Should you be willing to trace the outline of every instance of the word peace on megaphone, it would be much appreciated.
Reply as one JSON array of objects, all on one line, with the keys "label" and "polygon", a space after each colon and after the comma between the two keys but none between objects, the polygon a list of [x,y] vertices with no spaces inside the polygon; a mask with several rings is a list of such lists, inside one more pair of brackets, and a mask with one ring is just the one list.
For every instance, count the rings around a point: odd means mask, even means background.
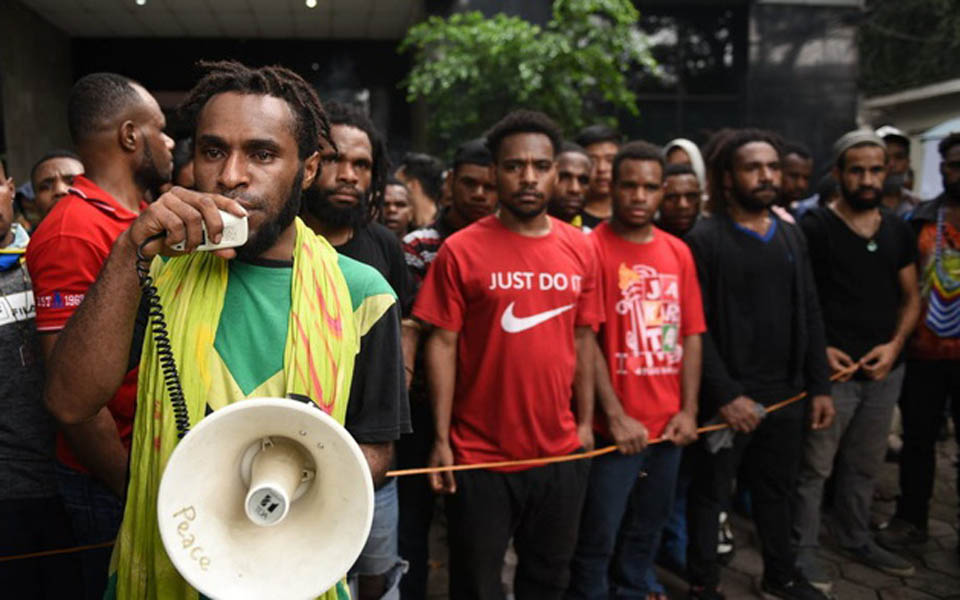
[{"label": "word peace on megaphone", "polygon": [[370,471],[359,446],[342,426],[316,406],[282,398],[253,398],[229,405],[202,419],[179,443],[168,461],[159,489],[157,508],[160,534],[169,559],[188,583],[206,596],[219,599],[315,598],[334,586],[356,560],[367,540],[372,520],[374,496]]}]

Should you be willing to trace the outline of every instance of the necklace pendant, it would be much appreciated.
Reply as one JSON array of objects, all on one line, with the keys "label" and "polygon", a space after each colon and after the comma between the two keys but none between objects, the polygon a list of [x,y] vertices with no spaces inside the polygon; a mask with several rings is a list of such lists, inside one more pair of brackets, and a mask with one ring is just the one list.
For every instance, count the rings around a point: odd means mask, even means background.
[{"label": "necklace pendant", "polygon": [[875,241],[871,239],[867,244],[866,247],[869,252],[874,252],[876,251],[878,247]]}]

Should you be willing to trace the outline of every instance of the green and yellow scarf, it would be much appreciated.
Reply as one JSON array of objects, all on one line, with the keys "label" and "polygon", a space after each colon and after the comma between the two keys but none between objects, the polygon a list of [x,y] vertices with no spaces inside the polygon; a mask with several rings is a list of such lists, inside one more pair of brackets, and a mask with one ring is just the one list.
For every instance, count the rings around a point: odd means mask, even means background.
[{"label": "green and yellow scarf", "polygon": [[[175,422],[158,360],[157,348],[148,328],[142,354],[124,518],[113,553],[107,597],[124,599],[195,600],[200,595],[177,574],[163,547],[157,526],[156,503],[161,476],[177,441]],[[290,315],[283,360],[283,393],[309,397],[342,425],[345,419],[355,356],[359,349],[359,336],[346,283],[337,265],[337,253],[325,239],[314,234],[297,218]],[[196,424],[208,412],[245,398],[231,378],[214,345],[228,281],[228,262],[209,253],[197,252],[166,261],[155,260],[151,269],[167,320],[172,349],[178,365],[191,423]],[[324,595],[323,600],[349,597],[343,581]]]}]

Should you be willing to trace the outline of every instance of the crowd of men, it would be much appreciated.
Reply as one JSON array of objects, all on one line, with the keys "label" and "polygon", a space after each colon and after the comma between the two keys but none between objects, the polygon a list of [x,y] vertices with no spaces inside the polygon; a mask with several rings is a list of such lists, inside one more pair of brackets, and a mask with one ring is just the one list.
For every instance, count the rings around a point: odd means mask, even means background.
[{"label": "crowd of men", "polygon": [[[413,152],[393,166],[385,138],[359,106],[320,101],[316,91],[289,69],[202,62],[203,74],[179,110],[191,129],[178,143],[165,134],[165,116],[148,89],[110,72],[85,75],[71,89],[67,117],[74,148],[40,156],[21,190],[0,170],[0,354],[9,368],[0,389],[0,558],[82,545],[83,551],[0,562],[0,584],[26,598],[196,598],[196,592],[174,571],[156,531],[156,494],[177,433],[137,268],[150,269],[163,305],[192,425],[217,408],[253,396],[293,396],[313,401],[346,427],[365,453],[376,490],[373,528],[357,564],[324,598],[426,598],[431,528],[441,503],[446,513],[450,598],[504,599],[504,558],[511,544],[518,558],[512,588],[517,598],[667,598],[653,565],[660,564],[689,580],[691,599],[723,599],[721,568],[732,550],[727,515],[736,504],[754,520],[762,551],[762,592],[780,599],[823,600],[832,583],[819,551],[824,510],[829,510],[836,549],[884,573],[908,577],[916,569],[900,550],[925,541],[934,476],[934,444],[948,408],[960,414],[960,132],[940,142],[944,193],[924,202],[910,194],[909,139],[892,128],[852,131],[839,138],[814,195],[811,151],[763,129],[717,131],[701,149],[690,140],[628,141],[607,125],[594,125],[565,140],[561,126],[539,111],[515,110],[451,152],[452,162]],[[870,511],[896,405],[902,414],[901,491],[895,516],[875,531]],[[249,218],[250,240],[240,248],[191,253],[205,238],[218,241],[224,228],[218,210]],[[566,456],[576,460],[389,478],[390,467],[448,466]],[[613,446],[589,460],[574,455]]]}]

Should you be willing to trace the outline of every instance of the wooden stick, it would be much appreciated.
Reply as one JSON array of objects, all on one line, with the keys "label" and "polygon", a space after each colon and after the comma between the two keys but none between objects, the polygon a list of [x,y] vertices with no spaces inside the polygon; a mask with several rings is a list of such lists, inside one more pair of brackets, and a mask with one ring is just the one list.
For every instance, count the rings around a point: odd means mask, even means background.
[{"label": "wooden stick", "polygon": [[[549,457],[459,465],[415,468],[389,471],[384,475],[388,477],[396,477],[423,474],[509,467],[535,466],[586,459],[610,453],[618,449],[616,445],[612,445],[582,453]],[[775,412],[806,397],[808,392],[803,392],[766,408],[766,413]],[[832,382],[856,372],[860,367],[858,363],[841,371],[836,372],[829,378]],[[697,428],[698,435],[728,428],[730,424],[724,423],[710,425]],[[667,440],[656,438],[649,441],[648,445],[656,444]]]},{"label": "wooden stick", "polygon": [[88,550],[104,548],[114,545],[115,539],[111,541],[93,544],[60,549],[36,552],[18,555],[4,556],[0,557],[0,563],[5,562],[24,559],[43,557],[78,552]]}]

